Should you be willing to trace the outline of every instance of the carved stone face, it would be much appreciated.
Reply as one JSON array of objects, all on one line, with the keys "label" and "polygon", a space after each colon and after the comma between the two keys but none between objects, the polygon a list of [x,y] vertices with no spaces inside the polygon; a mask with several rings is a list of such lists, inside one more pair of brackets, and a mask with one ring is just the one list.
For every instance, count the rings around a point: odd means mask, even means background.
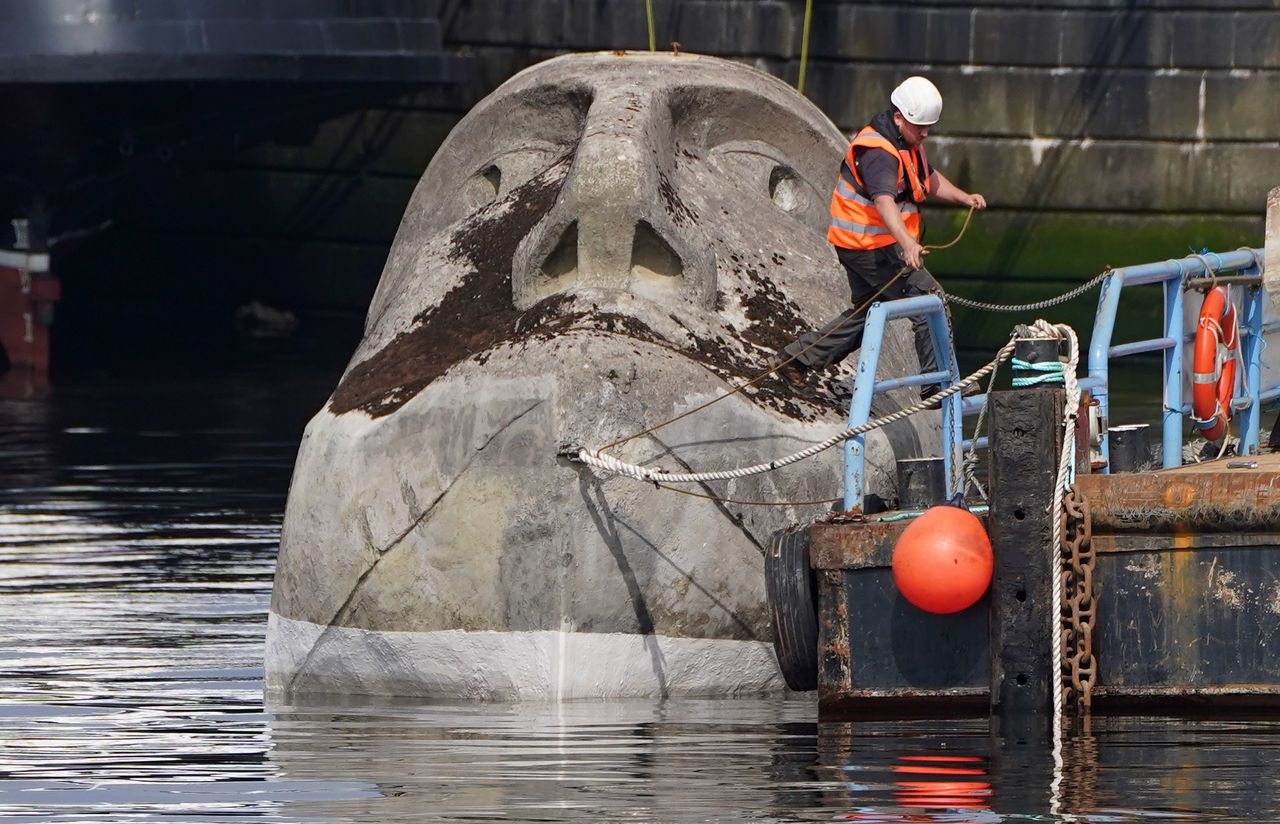
[{"label": "carved stone face", "polygon": [[[365,336],[329,405],[308,426],[291,489],[273,601],[267,677],[273,687],[344,689],[501,697],[531,693],[515,675],[503,684],[448,686],[469,676],[398,670],[356,677],[334,662],[359,658],[351,646],[361,630],[408,633],[419,640],[443,631],[641,635],[760,644],[768,639],[760,554],[771,531],[826,507],[745,507],[683,496],[619,479],[603,479],[555,457],[559,444],[604,445],[685,411],[758,372],[797,333],[849,306],[848,286],[825,236],[827,202],[846,141],[818,110],[778,80],[736,63],[698,56],[596,54],[560,57],[519,73],[465,117],[434,158],[411,200],[370,310]],[[748,464],[789,453],[842,427],[848,369],[796,394],[774,376],[677,424],[620,445],[612,453],[629,460],[699,468]],[[811,501],[840,497],[838,450],[782,473],[692,491],[735,499]],[[895,375],[916,369],[905,333],[889,339],[881,369]],[[868,441],[871,481],[892,473],[892,448],[884,437]],[[894,436],[900,450],[918,451],[918,432],[903,426]],[[776,679],[770,655],[755,679]],[[666,672],[651,677],[674,690]]]}]

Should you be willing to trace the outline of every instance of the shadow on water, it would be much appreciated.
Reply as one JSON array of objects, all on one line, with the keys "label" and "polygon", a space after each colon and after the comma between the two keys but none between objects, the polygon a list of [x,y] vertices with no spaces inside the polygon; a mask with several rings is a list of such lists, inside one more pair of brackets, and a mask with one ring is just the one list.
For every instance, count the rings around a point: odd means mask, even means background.
[{"label": "shadow on water", "polygon": [[516,705],[415,705],[329,701],[263,707],[261,665],[266,612],[286,490],[303,425],[332,389],[350,347],[335,346],[326,361],[303,340],[240,344],[205,363],[175,355],[161,364],[87,366],[63,376],[48,400],[0,404],[0,817],[44,821],[468,821],[1043,821],[1056,808],[1090,822],[1276,818],[1280,721],[1099,719],[1080,745],[1067,748],[1058,781],[1044,730],[1001,731],[976,720],[817,724],[813,698]]}]

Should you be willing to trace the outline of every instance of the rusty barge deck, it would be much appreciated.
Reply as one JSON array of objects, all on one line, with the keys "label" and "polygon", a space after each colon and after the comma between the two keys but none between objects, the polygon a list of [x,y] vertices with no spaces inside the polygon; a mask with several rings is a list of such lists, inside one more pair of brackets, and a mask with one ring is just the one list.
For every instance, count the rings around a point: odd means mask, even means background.
[{"label": "rusty barge deck", "polygon": [[[1183,711],[1209,706],[1272,707],[1280,704],[1280,454],[1269,453],[1150,472],[1078,476],[1075,487],[1089,501],[1093,552],[1093,707],[1099,711]],[[984,519],[995,545],[995,573],[990,591],[967,611],[937,616],[912,606],[898,593],[891,571],[893,546],[912,519],[903,512],[818,523],[807,528],[818,610],[818,689],[821,714],[828,717],[867,714],[986,714],[1004,707],[1042,708],[1049,699],[1049,585],[1041,571],[1050,527],[1043,502],[1051,490],[1049,461],[1026,460],[1051,444],[1061,430],[1048,425],[1046,431],[1007,438],[1004,458],[994,460],[992,508]],[[997,398],[993,416],[1010,416]],[[1060,401],[1045,398],[1045,410]]]}]

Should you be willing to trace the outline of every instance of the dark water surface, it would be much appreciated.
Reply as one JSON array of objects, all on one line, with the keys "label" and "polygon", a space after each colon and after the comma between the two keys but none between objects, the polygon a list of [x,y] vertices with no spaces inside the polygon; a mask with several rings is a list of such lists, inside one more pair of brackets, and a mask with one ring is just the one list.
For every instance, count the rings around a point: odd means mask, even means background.
[{"label": "dark water surface", "polygon": [[986,720],[817,724],[811,699],[448,706],[316,703],[263,708],[261,660],[273,562],[292,463],[303,424],[333,386],[344,356],[289,343],[241,351],[226,368],[72,374],[45,400],[0,402],[0,818],[46,821],[436,821],[833,821],[905,822],[1277,820],[1280,815],[1280,720],[1101,719],[1067,747],[1064,767],[1056,772],[1041,730],[992,729]]}]

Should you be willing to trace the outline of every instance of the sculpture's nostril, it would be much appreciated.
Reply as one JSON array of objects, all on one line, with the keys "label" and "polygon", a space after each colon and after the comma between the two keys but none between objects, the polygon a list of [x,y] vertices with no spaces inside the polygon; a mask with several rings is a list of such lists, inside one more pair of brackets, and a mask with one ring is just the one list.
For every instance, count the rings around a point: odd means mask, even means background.
[{"label": "sculpture's nostril", "polygon": [[680,257],[662,237],[645,221],[639,221],[635,229],[630,265],[631,274],[633,278],[662,280],[683,277],[684,267]]},{"label": "sculpture's nostril", "polygon": [[537,286],[538,298],[567,289],[577,279],[578,261],[578,221],[572,221],[563,231],[558,241],[545,258],[539,268],[539,282]]}]

